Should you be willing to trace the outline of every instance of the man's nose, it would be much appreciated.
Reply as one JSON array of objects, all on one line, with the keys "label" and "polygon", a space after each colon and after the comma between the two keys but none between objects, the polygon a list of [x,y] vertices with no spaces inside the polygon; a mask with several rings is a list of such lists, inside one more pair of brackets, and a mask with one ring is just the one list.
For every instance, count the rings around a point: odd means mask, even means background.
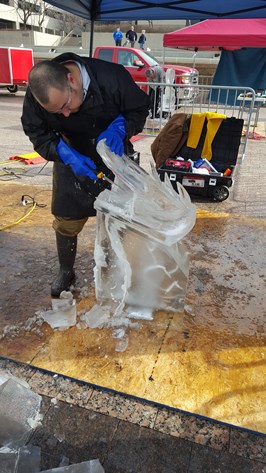
[{"label": "man's nose", "polygon": [[69,110],[62,110],[61,115],[62,113],[65,117],[69,117],[71,113],[71,111]]}]

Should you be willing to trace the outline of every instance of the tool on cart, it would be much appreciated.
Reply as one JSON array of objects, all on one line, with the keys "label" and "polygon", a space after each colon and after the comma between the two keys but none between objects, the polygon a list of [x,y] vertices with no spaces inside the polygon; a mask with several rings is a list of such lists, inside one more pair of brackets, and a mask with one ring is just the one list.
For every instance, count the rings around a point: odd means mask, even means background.
[{"label": "tool on cart", "polygon": [[180,157],[176,159],[170,159],[166,160],[165,165],[166,166],[170,168],[182,170],[185,170],[191,172],[193,162],[191,161],[186,161],[181,157]]}]

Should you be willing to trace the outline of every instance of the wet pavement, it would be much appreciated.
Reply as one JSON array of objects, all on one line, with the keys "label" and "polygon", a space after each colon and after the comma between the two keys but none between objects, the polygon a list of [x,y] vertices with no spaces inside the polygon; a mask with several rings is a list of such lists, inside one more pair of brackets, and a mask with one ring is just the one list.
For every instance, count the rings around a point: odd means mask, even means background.
[{"label": "wet pavement", "polygon": [[[237,425],[243,397],[253,386],[252,398],[260,401],[253,404],[245,422],[248,429],[264,432],[263,413],[265,362],[263,351],[265,342],[264,322],[265,316],[265,255],[266,177],[265,154],[266,140],[253,140],[249,139],[245,159],[237,169],[235,181],[228,200],[218,203],[197,199],[197,225],[188,240],[192,254],[197,255],[190,274],[191,284],[186,303],[197,309],[196,315],[201,327],[201,353],[207,354],[212,366],[223,366],[223,373],[237,363],[238,380],[242,386],[235,404],[228,403],[225,423],[215,422],[182,412],[183,401],[179,411],[160,406],[164,404],[170,405],[171,389],[164,398],[159,377],[171,360],[172,379],[181,375],[175,371],[176,360],[170,343],[181,333],[174,325],[161,353],[168,352],[170,358],[157,358],[153,385],[149,396],[134,394],[144,401],[65,378],[55,378],[36,369],[4,362],[5,369],[11,369],[30,380],[34,389],[46,397],[46,413],[43,427],[33,439],[35,445],[41,445],[45,468],[59,466],[59,456],[65,453],[73,463],[99,457],[107,472],[228,472],[233,471],[262,472],[265,464],[265,437],[229,425]],[[37,202],[47,206],[36,208],[30,217],[0,234],[3,267],[1,271],[1,308],[0,335],[8,325],[9,335],[2,340],[0,355],[30,363],[37,354],[38,359],[46,358],[42,353],[47,337],[51,335],[49,327],[42,327],[40,332],[23,331],[23,337],[16,336],[35,313],[36,309],[47,308],[49,297],[49,285],[56,270],[57,261],[50,215],[51,181],[51,166],[47,165],[40,175],[41,166],[31,166],[26,175],[1,184],[2,210],[2,225],[21,218],[20,195],[34,196]],[[2,92],[0,96],[0,105],[2,110],[0,156],[2,162],[12,155],[30,152],[31,147],[19,124],[22,96],[11,96]],[[77,262],[79,287],[90,286],[92,276],[95,224],[92,220],[80,235]],[[189,351],[195,322],[192,311],[187,319],[188,326],[182,327],[183,338],[179,340],[183,348]],[[148,167],[150,137],[136,142],[135,146],[141,153],[141,165]],[[199,356],[195,350],[195,358],[188,361],[194,369],[191,373],[191,379],[198,375],[198,383],[205,380],[199,376],[205,360],[195,361]],[[221,402],[217,385],[214,405],[206,404],[203,416],[218,418],[215,410]],[[175,394],[175,398],[189,398],[191,390],[189,385]],[[219,346],[228,349],[216,356],[214,332],[219,335]],[[264,108],[261,112],[260,133],[265,136]],[[54,446],[51,438],[60,426],[60,433]],[[59,407],[50,403],[51,398],[60,399]],[[115,391],[131,392],[114,386]],[[249,385],[247,378],[251,375],[250,365],[253,369]],[[117,373],[123,364],[118,366],[115,359]],[[58,371],[51,365],[51,372]],[[231,317],[232,312],[239,317]]]}]

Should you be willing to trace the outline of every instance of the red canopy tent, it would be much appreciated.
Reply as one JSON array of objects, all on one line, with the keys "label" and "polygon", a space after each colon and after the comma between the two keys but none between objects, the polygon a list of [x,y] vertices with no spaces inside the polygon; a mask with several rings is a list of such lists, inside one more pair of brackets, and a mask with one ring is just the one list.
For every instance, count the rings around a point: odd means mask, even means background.
[{"label": "red canopy tent", "polygon": [[[214,19],[206,20],[191,26],[169,33],[164,34],[163,43],[164,47],[199,50],[221,50],[222,54],[212,81],[212,85],[223,85],[245,87],[251,87],[255,90],[266,90],[266,18],[260,19]],[[230,104],[228,96],[224,99]],[[222,102],[222,93],[220,97],[220,102]]]},{"label": "red canopy tent", "polygon": [[246,47],[266,48],[266,18],[261,19],[214,19],[206,20],[185,28],[172,32],[164,34],[163,41],[163,47],[199,50],[237,50]]}]

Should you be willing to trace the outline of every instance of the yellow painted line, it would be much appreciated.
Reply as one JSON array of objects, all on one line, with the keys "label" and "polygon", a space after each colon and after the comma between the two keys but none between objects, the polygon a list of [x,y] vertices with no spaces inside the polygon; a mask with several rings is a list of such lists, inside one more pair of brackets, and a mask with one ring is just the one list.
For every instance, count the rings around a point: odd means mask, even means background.
[{"label": "yellow painted line", "polygon": [[198,209],[196,211],[196,218],[199,219],[216,219],[229,218],[232,220],[238,220],[239,222],[251,224],[251,223],[262,226],[266,226],[266,220],[265,218],[255,217],[249,215],[245,215],[236,213],[228,212],[213,212],[208,210]]},{"label": "yellow painted line", "polygon": [[196,217],[199,218],[226,218],[231,216],[235,216],[237,214],[234,214],[226,212],[213,212],[201,209],[197,209],[196,213]]}]

